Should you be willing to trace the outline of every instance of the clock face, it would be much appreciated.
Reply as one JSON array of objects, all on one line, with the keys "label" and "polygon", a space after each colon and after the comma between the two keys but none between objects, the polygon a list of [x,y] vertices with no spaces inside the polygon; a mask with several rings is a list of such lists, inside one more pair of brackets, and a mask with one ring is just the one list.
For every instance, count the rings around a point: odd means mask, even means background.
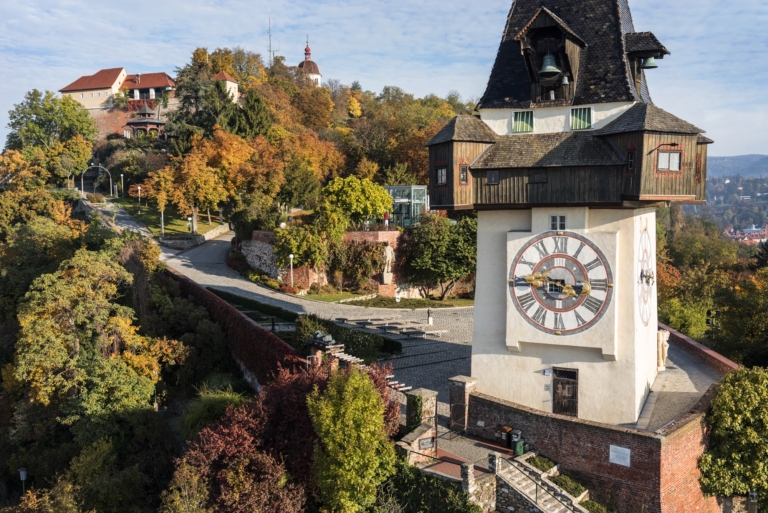
[{"label": "clock face", "polygon": [[652,297],[655,280],[655,265],[653,259],[653,248],[651,242],[650,235],[646,227],[640,235],[638,254],[638,266],[640,271],[637,288],[639,314],[644,325],[648,325],[651,317]]},{"label": "clock face", "polygon": [[510,266],[509,281],[510,295],[516,309],[528,323],[542,332],[565,336],[580,333],[594,326],[602,317],[610,304],[613,294],[613,278],[609,263],[603,253],[593,242],[581,235],[570,232],[557,232],[551,231],[533,238],[520,249]]}]

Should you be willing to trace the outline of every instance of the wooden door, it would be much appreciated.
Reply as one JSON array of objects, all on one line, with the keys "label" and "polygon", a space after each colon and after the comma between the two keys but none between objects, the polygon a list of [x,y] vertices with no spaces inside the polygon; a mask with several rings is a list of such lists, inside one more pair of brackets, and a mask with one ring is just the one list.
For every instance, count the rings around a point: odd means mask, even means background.
[{"label": "wooden door", "polygon": [[578,417],[578,370],[570,369],[560,369],[556,368],[552,370],[554,374],[553,385],[553,413],[571,416]]}]

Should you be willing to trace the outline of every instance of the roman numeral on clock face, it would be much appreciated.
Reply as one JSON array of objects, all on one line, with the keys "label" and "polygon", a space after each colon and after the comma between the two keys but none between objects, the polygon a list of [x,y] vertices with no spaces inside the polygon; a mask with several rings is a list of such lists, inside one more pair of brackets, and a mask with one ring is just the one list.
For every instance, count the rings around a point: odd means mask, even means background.
[{"label": "roman numeral on clock face", "polygon": [[590,271],[598,267],[602,267],[603,265],[599,258],[595,258],[595,259],[585,265],[586,271]]},{"label": "roman numeral on clock face", "polygon": [[543,259],[549,255],[549,253],[543,241],[540,241],[534,245],[534,247],[537,251],[539,253],[539,257]]},{"label": "roman numeral on clock face", "polygon": [[554,240],[554,253],[567,253],[568,237],[556,237],[552,240]]},{"label": "roman numeral on clock face", "polygon": [[581,242],[577,250],[573,256],[577,260],[581,252],[585,246],[585,243]]},{"label": "roman numeral on clock face", "polygon": [[577,311],[574,311],[575,316],[577,323],[578,326],[580,327],[586,324],[586,323],[585,319],[582,318]]},{"label": "roman numeral on clock face", "polygon": [[601,291],[605,292],[607,289],[608,284],[606,279],[596,279],[590,281],[591,286],[593,291]]},{"label": "roman numeral on clock face", "polygon": [[530,267],[530,269],[533,269],[535,267],[535,263],[527,261],[524,257],[521,257],[519,261],[520,264],[522,265],[526,265]]},{"label": "roman numeral on clock face", "polygon": [[547,310],[543,307],[539,306],[533,317],[533,320],[538,323],[542,325],[545,325],[546,321]]},{"label": "roman numeral on clock face", "polygon": [[523,310],[527,312],[536,301],[531,292],[518,296],[518,300]]},{"label": "roman numeral on clock face", "polygon": [[557,330],[564,330],[565,326],[563,322],[563,318],[562,314],[556,312],[554,315],[554,329]]},{"label": "roman numeral on clock face", "polygon": [[602,301],[598,300],[591,296],[588,296],[582,305],[589,310],[595,315],[599,312],[603,305]]}]

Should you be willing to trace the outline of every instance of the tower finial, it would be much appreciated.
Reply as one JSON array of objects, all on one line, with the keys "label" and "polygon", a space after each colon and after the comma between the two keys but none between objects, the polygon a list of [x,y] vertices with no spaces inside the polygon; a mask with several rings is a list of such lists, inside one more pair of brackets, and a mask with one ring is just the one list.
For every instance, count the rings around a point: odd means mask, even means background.
[{"label": "tower finial", "polygon": [[305,60],[310,60],[311,52],[311,50],[309,46],[308,35],[307,33],[306,45],[305,52]]}]

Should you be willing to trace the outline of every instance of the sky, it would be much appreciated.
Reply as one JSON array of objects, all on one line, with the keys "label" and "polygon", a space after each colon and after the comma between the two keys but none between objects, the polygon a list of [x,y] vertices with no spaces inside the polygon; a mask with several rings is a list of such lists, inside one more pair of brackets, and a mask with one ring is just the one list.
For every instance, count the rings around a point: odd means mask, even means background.
[{"label": "sky", "polygon": [[[394,85],[418,96],[434,93],[442,97],[454,89],[465,98],[478,98],[484,91],[511,4],[510,0],[324,1],[291,2],[284,0],[145,1],[7,0],[0,2],[0,141],[6,141],[8,112],[31,88],[56,91],[83,75],[90,75],[103,68],[125,67],[128,73],[164,71],[173,76],[175,68],[185,65],[194,49],[240,46],[267,56],[268,20],[271,16],[273,49],[291,65],[302,61],[306,36],[324,79],[335,78],[347,85],[357,79],[366,90],[380,91],[384,85]],[[636,31],[652,31],[673,54],[660,61],[658,69],[647,72],[654,104],[706,130],[716,144],[710,147],[710,156],[768,154],[768,38],[768,2],[764,0],[630,0]]]}]

